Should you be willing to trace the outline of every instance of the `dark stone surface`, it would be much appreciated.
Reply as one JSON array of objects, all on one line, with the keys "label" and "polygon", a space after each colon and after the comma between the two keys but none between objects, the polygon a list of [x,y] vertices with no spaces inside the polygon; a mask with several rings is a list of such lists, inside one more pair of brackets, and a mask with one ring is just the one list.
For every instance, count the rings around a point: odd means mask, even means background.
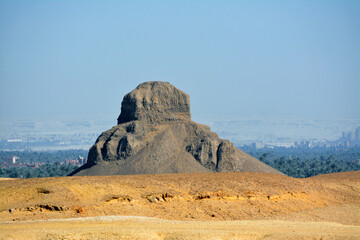
[{"label": "dark stone surface", "polygon": [[142,84],[141,84],[134,90],[125,96],[122,102],[121,113],[118,119],[118,124],[120,124],[135,120],[146,120],[153,123],[166,121],[191,119],[190,110],[190,99],[188,95],[170,84],[166,82],[147,82]]},{"label": "dark stone surface", "polygon": [[147,82],[140,85],[134,90],[125,96],[121,108],[121,113],[118,119],[118,125],[102,133],[90,149],[88,157],[88,163],[75,171],[70,175],[102,175],[135,174],[174,173],[197,172],[227,172],[242,171],[265,172],[279,174],[283,174],[234,147],[230,141],[220,139],[216,133],[211,132],[209,127],[191,121],[189,96],[166,82]]}]

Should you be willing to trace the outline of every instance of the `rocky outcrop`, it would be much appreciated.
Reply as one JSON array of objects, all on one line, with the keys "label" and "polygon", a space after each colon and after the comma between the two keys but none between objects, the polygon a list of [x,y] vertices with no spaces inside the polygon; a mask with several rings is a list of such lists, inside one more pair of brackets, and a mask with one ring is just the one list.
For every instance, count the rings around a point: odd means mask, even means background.
[{"label": "rocky outcrop", "polygon": [[282,174],[278,171],[255,159],[234,147],[230,141],[220,139],[215,133],[211,132],[209,127],[195,123],[191,121],[189,96],[167,82],[147,82],[140,85],[134,90],[125,96],[122,103],[120,116],[118,118],[118,125],[102,133],[90,149],[87,164],[76,170],[70,175],[102,175],[135,174],[174,173],[197,172],[228,172],[243,171],[264,172]]},{"label": "rocky outcrop", "polygon": [[136,120],[144,120],[153,123],[158,123],[166,121],[183,120],[191,120],[190,109],[190,100],[188,95],[170,84],[165,82],[146,82],[148,83],[141,84],[134,90],[126,95],[123,100],[121,108],[121,113],[118,119],[118,124],[120,124]]}]

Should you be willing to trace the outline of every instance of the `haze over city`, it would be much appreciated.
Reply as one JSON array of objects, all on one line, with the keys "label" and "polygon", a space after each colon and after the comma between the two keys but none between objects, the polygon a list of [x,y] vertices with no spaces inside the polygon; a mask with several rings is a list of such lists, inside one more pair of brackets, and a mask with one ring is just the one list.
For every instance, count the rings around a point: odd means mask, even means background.
[{"label": "haze over city", "polygon": [[263,117],[267,116],[319,118],[360,118],[359,74],[360,58],[360,3],[356,1],[173,1],[32,1],[4,0],[0,2],[0,42],[1,116],[109,114],[116,117],[119,113],[122,97],[143,81],[167,81],[190,94],[193,114],[221,116],[226,115]]},{"label": "haze over city", "polygon": [[64,134],[76,132],[89,141],[83,148],[88,148],[100,132],[115,125],[123,96],[144,81],[167,81],[190,95],[192,117],[197,121],[208,125],[222,137],[230,139],[238,144],[259,141],[276,142],[279,137],[288,144],[303,139],[334,140],[340,137],[343,131],[354,131],[360,124],[360,71],[360,3],[356,1],[177,1],[33,1],[2,0],[0,4],[0,75],[1,93],[0,112],[2,139],[27,139],[44,134]]}]

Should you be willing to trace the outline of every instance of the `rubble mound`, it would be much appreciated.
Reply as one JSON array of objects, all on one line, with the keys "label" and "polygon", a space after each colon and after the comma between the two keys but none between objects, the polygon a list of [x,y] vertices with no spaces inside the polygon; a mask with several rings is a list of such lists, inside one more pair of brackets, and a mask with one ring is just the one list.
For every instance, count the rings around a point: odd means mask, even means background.
[{"label": "rubble mound", "polygon": [[206,172],[264,172],[278,174],[283,174],[238,149],[229,141],[220,139],[216,133],[211,132],[209,127],[191,121],[190,104],[189,96],[185,93],[166,82],[146,82],[141,84],[134,90],[126,95],[122,101],[121,112],[118,118],[118,125],[102,133],[90,149],[87,164],[74,171],[71,175],[116,175],[139,174],[177,173]]}]

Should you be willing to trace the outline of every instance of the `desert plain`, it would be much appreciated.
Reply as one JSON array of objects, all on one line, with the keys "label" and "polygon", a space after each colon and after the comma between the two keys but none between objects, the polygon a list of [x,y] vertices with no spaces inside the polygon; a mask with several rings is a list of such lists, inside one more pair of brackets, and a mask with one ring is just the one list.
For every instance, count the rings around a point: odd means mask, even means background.
[{"label": "desert plain", "polygon": [[359,194],[360,172],[351,172],[327,174],[303,179],[297,179],[278,174],[245,172],[237,173],[207,173],[136,175],[65,177],[22,179],[1,179],[0,184],[0,239],[360,239],[360,204]]}]

